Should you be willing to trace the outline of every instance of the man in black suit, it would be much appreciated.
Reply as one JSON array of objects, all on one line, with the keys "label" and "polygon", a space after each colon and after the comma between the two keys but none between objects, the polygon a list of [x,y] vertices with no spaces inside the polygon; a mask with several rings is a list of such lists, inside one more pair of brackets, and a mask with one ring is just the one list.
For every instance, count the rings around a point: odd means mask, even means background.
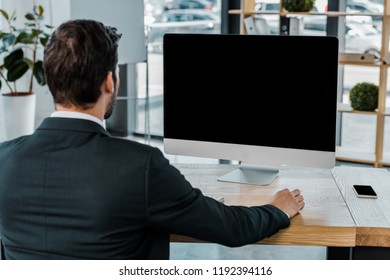
[{"label": "man in black suit", "polygon": [[296,215],[305,205],[299,189],[290,191],[286,189],[274,194],[267,205],[249,207],[239,206],[227,206],[203,195],[199,189],[193,188],[180,172],[170,164],[159,149],[132,141],[113,137],[104,129],[103,120],[109,117],[114,107],[118,85],[117,47],[120,36],[116,29],[91,20],[71,20],[58,27],[51,37],[44,51],[44,67],[49,88],[54,98],[56,111],[40,125],[32,135],[25,136],[0,144],[0,233],[5,258],[10,259],[169,259],[169,234],[180,234],[233,247],[253,243],[271,235],[290,224],[290,218]]}]

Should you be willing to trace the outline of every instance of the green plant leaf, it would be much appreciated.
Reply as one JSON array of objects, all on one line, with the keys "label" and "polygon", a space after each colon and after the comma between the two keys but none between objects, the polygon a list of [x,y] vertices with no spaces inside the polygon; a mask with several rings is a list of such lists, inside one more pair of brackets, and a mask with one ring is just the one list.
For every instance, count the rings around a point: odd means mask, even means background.
[{"label": "green plant leaf", "polygon": [[47,36],[40,38],[40,43],[43,45],[41,46],[46,46],[47,43],[49,39],[49,37]]},{"label": "green plant leaf", "polygon": [[34,35],[26,32],[21,32],[23,33],[20,33],[16,40],[17,43],[28,44],[33,44],[34,42]]},{"label": "green plant leaf", "polygon": [[27,63],[23,60],[18,60],[8,69],[7,74],[7,80],[11,82],[13,82],[17,80],[21,77],[28,71],[29,67]]},{"label": "green plant leaf", "polygon": [[32,29],[32,35],[35,37],[39,36],[42,32],[43,34],[43,31],[41,30],[36,29]]},{"label": "green plant leaf", "polygon": [[306,12],[310,11],[314,8],[315,0],[282,0],[282,5],[287,11],[292,12]]},{"label": "green plant leaf", "polygon": [[8,55],[4,57],[4,64],[5,68],[9,70],[12,66],[18,62],[18,61],[23,60],[24,55],[23,50],[19,48],[20,49],[16,49],[13,51]]},{"label": "green plant leaf", "polygon": [[33,59],[31,54],[37,54],[37,58],[40,56],[42,48],[36,42],[45,46],[51,35],[45,32],[53,28],[51,25],[47,25],[43,22],[44,8],[40,5],[34,5],[32,10],[24,13],[24,24],[19,28],[15,28],[16,12],[8,13],[0,7],[0,18],[7,20],[9,30],[5,32],[0,31],[0,52],[2,60],[0,64],[0,70],[4,74],[3,84],[9,84],[9,82],[15,82],[27,73],[30,69],[32,70],[30,78],[36,80],[38,84],[45,85],[46,81],[42,61]]},{"label": "green plant leaf", "polygon": [[376,108],[378,108],[378,104],[379,86],[373,83],[367,82],[361,82],[352,87],[350,91],[350,100],[351,106],[354,110],[367,111],[375,111]]},{"label": "green plant leaf", "polygon": [[35,77],[37,82],[41,85],[45,85],[46,83],[45,75],[44,73],[43,62],[41,61],[37,61],[35,64],[34,69],[34,73],[33,73]]},{"label": "green plant leaf", "polygon": [[5,10],[1,9],[0,8],[0,12],[7,21],[9,20],[9,16],[7,12]]},{"label": "green plant leaf", "polygon": [[4,33],[3,32],[4,36],[3,35],[2,40],[3,48],[6,49],[11,46],[15,44],[16,42],[16,36],[14,34]]},{"label": "green plant leaf", "polygon": [[25,16],[26,19],[29,20],[35,20],[36,19],[34,15],[31,13],[27,13]]},{"label": "green plant leaf", "polygon": [[33,69],[33,63],[31,59],[24,57],[23,60],[29,67],[31,69]]},{"label": "green plant leaf", "polygon": [[40,5],[37,6],[33,8],[36,8],[36,11],[35,12],[40,16],[42,16],[44,12],[44,8]]}]

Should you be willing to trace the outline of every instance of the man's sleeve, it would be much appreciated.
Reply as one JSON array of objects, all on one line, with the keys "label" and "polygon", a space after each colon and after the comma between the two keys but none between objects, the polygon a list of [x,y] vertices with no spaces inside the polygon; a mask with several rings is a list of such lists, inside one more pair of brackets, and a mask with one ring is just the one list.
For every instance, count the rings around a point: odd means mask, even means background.
[{"label": "man's sleeve", "polygon": [[158,230],[165,231],[174,234],[184,235],[232,247],[250,244],[272,235],[282,228],[289,226],[290,221],[283,211],[271,205],[251,207],[237,206],[227,206],[211,198],[204,196],[199,189],[193,188],[180,172],[166,160],[157,148],[151,154],[147,175],[146,199],[148,220],[151,226]]}]

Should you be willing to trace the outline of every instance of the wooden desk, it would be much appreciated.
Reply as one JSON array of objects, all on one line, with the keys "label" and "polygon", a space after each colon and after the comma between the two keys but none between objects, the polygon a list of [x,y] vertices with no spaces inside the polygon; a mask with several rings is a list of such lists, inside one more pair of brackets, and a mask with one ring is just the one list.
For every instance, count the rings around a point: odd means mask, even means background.
[{"label": "wooden desk", "polygon": [[[345,200],[356,225],[356,247],[352,248],[352,259],[390,259],[390,173],[385,169],[355,167],[337,167],[331,171]],[[362,198],[358,198],[351,187],[355,184],[366,184],[372,186],[378,195],[378,199]]]},{"label": "wooden desk", "polygon": [[[267,203],[269,197],[277,191],[284,188],[292,189],[297,187],[301,189],[304,196],[306,205],[299,215],[292,218],[290,227],[280,231],[276,234],[258,243],[263,244],[288,245],[304,245],[338,247],[345,247],[349,248],[355,246],[356,227],[346,204],[335,182],[330,170],[316,169],[283,169],[271,185],[265,186],[258,186],[216,181],[218,177],[234,169],[237,165],[197,164],[174,164],[190,182],[206,194],[223,195],[226,205],[258,205]],[[179,242],[203,242],[184,236],[173,235],[170,241]]]}]

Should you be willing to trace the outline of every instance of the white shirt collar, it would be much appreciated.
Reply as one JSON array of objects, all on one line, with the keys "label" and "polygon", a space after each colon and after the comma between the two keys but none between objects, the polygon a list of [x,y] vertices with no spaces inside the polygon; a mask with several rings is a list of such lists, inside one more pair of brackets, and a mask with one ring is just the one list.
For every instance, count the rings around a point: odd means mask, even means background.
[{"label": "white shirt collar", "polygon": [[99,124],[100,125],[105,129],[105,123],[96,117],[89,114],[79,112],[69,111],[56,111],[51,114],[51,117],[70,118],[83,119],[92,121]]}]

